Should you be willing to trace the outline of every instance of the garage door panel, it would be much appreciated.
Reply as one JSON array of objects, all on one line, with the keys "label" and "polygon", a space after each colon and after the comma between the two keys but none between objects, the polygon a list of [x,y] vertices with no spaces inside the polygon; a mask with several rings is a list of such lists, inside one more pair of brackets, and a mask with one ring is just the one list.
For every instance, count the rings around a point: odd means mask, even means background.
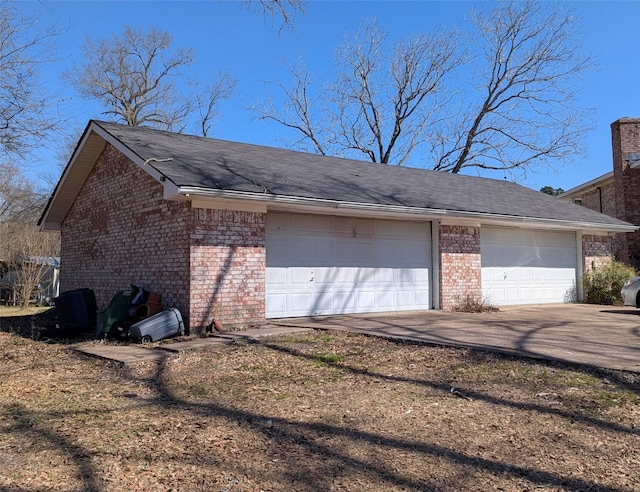
[{"label": "garage door panel", "polygon": [[412,274],[413,272],[414,283],[423,286],[423,288],[427,289],[430,282],[430,273],[429,269],[425,268],[414,268]]},{"label": "garage door panel", "polygon": [[376,307],[381,310],[393,310],[395,306],[394,297],[394,291],[381,291],[376,294],[377,305]]},{"label": "garage door panel", "polygon": [[285,316],[288,311],[287,306],[287,297],[288,297],[286,293],[281,293],[277,294],[266,294],[266,302],[271,308],[271,310],[274,314],[274,316]]},{"label": "garage door panel", "polygon": [[[307,216],[293,214],[289,216],[288,229],[293,233],[299,233],[307,236],[313,234],[318,227],[318,225],[314,229],[313,219],[311,222]],[[316,223],[322,217],[314,217]]]},{"label": "garage door panel", "polygon": [[356,258],[358,258],[359,262],[362,266],[371,266],[375,265],[376,255],[376,250],[374,241],[370,240],[366,241],[358,241],[355,248]]},{"label": "garage door panel", "polygon": [[410,306],[414,303],[413,292],[409,290],[400,290],[396,291],[397,297],[397,304],[402,307]]},{"label": "garage door panel", "polygon": [[302,292],[292,293],[288,294],[286,309],[289,312],[296,313],[296,314],[309,311],[312,306],[312,292]]},{"label": "garage door panel", "polygon": [[[430,223],[412,222],[398,223],[394,221],[338,217],[280,213],[268,213],[267,218],[267,284],[266,289],[267,317],[295,316],[317,314],[368,312],[404,309],[429,309],[431,301],[429,290],[431,270]],[[286,306],[282,309],[283,297],[287,299]]]},{"label": "garage door panel", "polygon": [[355,219],[355,224],[358,236],[363,237],[373,237],[375,233],[375,221],[371,219]]},{"label": "garage door panel", "polygon": [[356,281],[358,285],[364,286],[368,286],[368,288],[372,288],[375,284],[376,278],[376,268],[369,268],[363,267],[365,268],[357,268],[357,279]]},{"label": "garage door panel", "polygon": [[336,291],[335,294],[336,305],[340,313],[350,313],[354,311],[356,307],[356,299],[355,292],[351,291]]},{"label": "garage door panel", "polygon": [[[326,234],[331,233],[332,229],[332,221],[330,216],[314,215],[310,225],[306,225],[305,232],[316,235],[322,235]],[[301,220],[302,224],[307,221]]]},{"label": "garage door panel", "polygon": [[406,268],[400,268],[395,270],[395,276],[394,281],[399,284],[413,284],[415,281],[414,273],[412,269]]},{"label": "garage door panel", "polygon": [[381,285],[385,285],[390,286],[394,284],[395,274],[395,270],[390,268],[380,268],[376,270],[376,284]]},{"label": "garage door panel", "polygon": [[320,314],[331,313],[335,312],[334,305],[334,292],[320,292],[316,292],[314,297],[313,302],[312,310],[314,314]]},{"label": "garage door panel", "polygon": [[508,303],[512,303],[518,300],[519,299],[519,295],[518,288],[516,287],[509,287],[505,289],[505,298]]},{"label": "garage door panel", "polygon": [[357,277],[358,269],[354,267],[336,267],[335,270],[335,283],[340,284],[353,285],[357,281]]},{"label": "garage door panel", "polygon": [[267,267],[275,267],[287,265],[288,256],[288,241],[284,238],[279,238],[275,237],[269,241],[266,248],[273,250],[273,254],[267,259]]},{"label": "garage door panel", "polygon": [[313,276],[311,269],[307,267],[293,267],[288,270],[288,283],[295,285],[301,285],[308,286],[310,280]]},{"label": "garage door panel", "polygon": [[423,290],[419,290],[413,291],[414,301],[414,306],[422,306],[429,305],[431,293],[427,288]]},{"label": "garage door panel", "polygon": [[287,281],[287,269],[282,267],[277,268],[272,268],[267,270],[266,279],[267,283],[278,285],[276,284],[282,285],[286,285]]},{"label": "garage door panel", "polygon": [[313,281],[320,284],[325,283],[330,283],[334,282],[337,270],[337,267],[326,266],[328,267],[318,267],[311,269]]},{"label": "garage door panel", "polygon": [[[270,218],[268,223],[266,226],[266,232],[274,232],[280,230],[285,231],[283,230],[288,230],[289,217],[285,214],[273,214]],[[273,236],[272,239],[276,239],[276,236]]]},{"label": "garage door panel", "polygon": [[356,296],[357,302],[356,306],[357,312],[375,311],[375,291],[365,291],[359,291]]},{"label": "garage door panel", "polygon": [[561,302],[565,302],[575,288],[577,266],[576,239],[574,233],[561,232],[483,227],[481,231],[482,295],[490,302],[497,305]]},{"label": "garage door panel", "polygon": [[518,271],[518,281],[521,282],[527,282],[527,283],[531,281],[532,273],[532,269],[528,268],[519,268]]},{"label": "garage door panel", "polygon": [[543,300],[544,298],[544,290],[540,287],[532,287],[531,292],[531,300],[535,302],[539,302]]},{"label": "garage door panel", "polygon": [[333,242],[323,238],[313,238],[308,245],[302,245],[307,248],[303,253],[297,252],[294,245],[290,245],[290,255],[294,256],[297,255],[306,255],[305,261],[314,266],[324,266],[328,267],[333,266],[332,259],[336,254],[334,250],[336,246]]}]

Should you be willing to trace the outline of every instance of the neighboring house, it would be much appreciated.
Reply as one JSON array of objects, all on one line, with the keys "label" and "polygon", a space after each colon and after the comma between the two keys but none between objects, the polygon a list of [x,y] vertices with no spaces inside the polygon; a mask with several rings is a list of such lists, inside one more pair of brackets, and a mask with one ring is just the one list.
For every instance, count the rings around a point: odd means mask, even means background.
[{"label": "neighboring house", "polygon": [[[613,160],[613,171],[573,188],[561,194],[560,198],[625,221],[640,226],[640,118],[621,118],[611,124]],[[615,257],[640,269],[640,232],[628,232],[615,235],[613,241],[613,252]]]},{"label": "neighboring house", "polygon": [[612,234],[636,230],[633,225],[509,182],[357,161],[94,121],[90,121],[41,218],[42,230],[61,230],[62,264],[62,289],[93,288],[100,308],[105,307],[113,295],[133,282],[161,294],[165,307],[178,307],[194,332],[201,330],[217,318],[223,325],[263,324],[266,319],[297,316],[430,309],[453,309],[469,298],[498,305],[564,302],[581,296],[581,276],[594,262],[609,261]]},{"label": "neighboring house", "polygon": [[51,300],[59,295],[60,283],[59,279],[60,265],[60,257],[31,257],[20,262],[0,260],[0,304],[15,305],[23,302],[18,293],[22,291],[21,284],[24,285],[26,276],[28,280],[40,278],[40,281],[32,293],[31,301],[48,304]]}]

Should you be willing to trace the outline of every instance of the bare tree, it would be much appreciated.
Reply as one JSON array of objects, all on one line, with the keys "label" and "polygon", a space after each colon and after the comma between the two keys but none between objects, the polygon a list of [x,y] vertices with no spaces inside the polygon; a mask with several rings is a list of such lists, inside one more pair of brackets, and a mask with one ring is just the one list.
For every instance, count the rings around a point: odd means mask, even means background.
[{"label": "bare tree", "polygon": [[12,289],[21,302],[28,303],[32,293],[50,270],[48,259],[59,255],[59,235],[55,233],[42,234],[37,227],[37,221],[46,203],[47,193],[37,189],[32,182],[25,178],[20,169],[15,165],[0,166],[0,258],[6,268],[3,277],[3,287]]},{"label": "bare tree", "polygon": [[[33,182],[26,178],[18,166],[11,163],[5,163],[0,168],[0,223],[7,224],[21,224],[36,220],[46,203],[48,195],[45,191],[37,189]],[[8,247],[12,240],[10,234],[3,234],[0,238],[0,257],[7,256]]]},{"label": "bare tree", "polygon": [[12,224],[11,235],[10,255],[7,259],[7,265],[11,280],[11,287],[23,307],[27,307],[34,295],[38,295],[38,287],[42,285],[45,279],[50,273],[60,252],[59,234],[43,233],[38,229],[34,220],[26,222]]},{"label": "bare tree", "polygon": [[323,119],[322,114],[324,103],[322,90],[313,81],[306,67],[301,61],[297,66],[290,66],[289,69],[292,81],[292,87],[290,88],[280,82],[274,82],[284,95],[286,100],[283,108],[277,108],[270,100],[259,106],[254,106],[250,108],[257,113],[262,120],[271,120],[294,130],[296,134],[300,135],[300,139],[290,143],[292,147],[302,150],[309,150],[322,155],[331,155],[329,139],[324,135],[330,126],[328,114]]},{"label": "bare tree", "polygon": [[105,39],[94,41],[88,38],[82,48],[86,62],[65,74],[84,98],[98,100],[107,109],[104,113],[133,126],[149,124],[168,128],[181,122],[192,109],[189,102],[179,97],[175,85],[176,79],[193,60],[193,52],[188,49],[171,50],[172,37],[166,32],[152,28],[145,33],[133,29],[127,26],[122,36],[113,35],[111,39]]},{"label": "bare tree", "polygon": [[439,99],[442,79],[459,64],[463,55],[457,48],[457,35],[443,30],[432,36],[423,35],[396,43],[390,53],[386,48],[387,34],[374,23],[364,23],[360,30],[337,54],[338,71],[333,84],[320,88],[314,87],[306,70],[291,69],[293,88],[289,89],[278,82],[286,97],[286,109],[280,112],[271,107],[259,109],[260,118],[273,120],[302,134],[301,143],[309,143],[314,151],[323,154],[338,155],[363,154],[373,162],[404,164],[416,146],[424,142],[425,132],[441,103]]},{"label": "bare tree", "polygon": [[219,72],[217,80],[213,83],[201,89],[198,83],[194,83],[195,97],[195,104],[198,115],[200,129],[200,133],[205,137],[207,136],[215,119],[218,115],[217,108],[218,103],[223,100],[231,97],[237,83],[235,79],[231,78],[229,74]]},{"label": "bare tree", "polygon": [[205,136],[217,114],[215,108],[220,100],[230,97],[235,86],[235,81],[228,74],[220,72],[218,79],[202,89],[196,84],[177,85],[195,58],[192,49],[172,49],[172,38],[169,33],[153,28],[145,32],[126,27],[123,35],[95,41],[88,38],[82,48],[86,62],[64,74],[84,98],[98,100],[106,109],[104,114],[131,126],[152,126],[180,132],[193,123],[193,115],[198,112],[200,120],[197,124]]},{"label": "bare tree", "polygon": [[312,83],[313,77],[304,69],[291,70],[291,84],[276,83],[284,95],[283,108],[268,106],[256,109],[260,118],[274,121],[291,129],[301,138],[295,143],[317,153],[332,155],[364,155],[373,162],[404,164],[408,162],[455,174],[470,167],[516,173],[541,166],[552,165],[569,156],[579,153],[588,110],[577,105],[581,74],[593,66],[589,58],[580,56],[574,20],[565,5],[527,0],[500,4],[494,11],[476,13],[474,19],[479,32],[471,44],[462,45],[460,36],[439,28],[436,34],[414,37],[389,48],[385,32],[369,24],[339,50],[335,82],[319,87]]},{"label": "bare tree", "polygon": [[26,17],[14,2],[2,1],[0,5],[0,146],[4,152],[22,158],[26,152],[37,145],[56,128],[59,119],[51,114],[51,99],[47,97],[38,70],[41,65],[49,61],[53,56],[56,38],[63,32],[53,27],[43,28],[36,17]]},{"label": "bare tree", "polygon": [[251,7],[258,6],[263,12],[265,16],[276,17],[282,20],[280,31],[286,28],[293,28],[293,17],[298,13],[305,13],[306,9],[304,0],[245,0],[245,3]]},{"label": "bare tree", "polygon": [[433,142],[442,146],[434,149],[436,154],[434,169],[456,173],[468,167],[496,170],[526,171],[529,167],[551,164],[580,152],[580,141],[586,129],[584,123],[588,110],[577,106],[579,76],[592,67],[591,59],[579,55],[574,20],[563,5],[528,1],[509,1],[488,13],[477,13],[474,18],[480,36],[477,45],[480,52],[475,69],[474,87],[467,89],[476,99],[463,101],[465,108],[452,126],[441,126],[434,134]]}]

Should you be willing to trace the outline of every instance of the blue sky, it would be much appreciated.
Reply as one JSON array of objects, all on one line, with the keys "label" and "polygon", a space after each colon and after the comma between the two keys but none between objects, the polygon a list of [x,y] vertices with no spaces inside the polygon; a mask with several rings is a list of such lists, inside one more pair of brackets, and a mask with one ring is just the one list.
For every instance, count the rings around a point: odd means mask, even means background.
[{"label": "blue sky", "polygon": [[[221,114],[209,136],[217,138],[274,146],[283,146],[284,127],[259,121],[245,108],[279,92],[267,81],[289,80],[283,62],[295,63],[300,57],[311,70],[329,71],[335,51],[348,34],[355,32],[363,19],[377,18],[380,26],[397,37],[427,31],[442,23],[471,30],[470,9],[489,2],[447,1],[315,1],[309,2],[307,15],[295,17],[295,31],[279,31],[279,19],[265,18],[259,11],[251,11],[240,1],[201,1],[197,2],[141,1],[27,2],[20,5],[28,12],[37,14],[44,25],[55,23],[69,30],[59,39],[58,56],[44,71],[47,85],[59,101],[59,109],[82,129],[90,118],[101,119],[100,107],[83,100],[61,78],[62,72],[82,61],[79,48],[88,34],[93,40],[122,33],[124,25],[144,29],[155,27],[172,33],[175,47],[193,47],[197,60],[189,73],[202,82],[214,77],[219,70],[226,71],[239,81],[234,96],[219,107]],[[580,17],[578,27],[582,34],[582,49],[593,56],[600,66],[585,78],[581,104],[595,108],[593,120],[595,127],[587,137],[587,157],[576,159],[552,172],[529,174],[524,184],[536,189],[546,185],[568,189],[611,170],[610,124],[621,116],[640,117],[640,46],[638,26],[640,19],[640,1],[584,1],[568,2]],[[43,148],[38,170],[59,174],[53,150],[55,143],[47,143]]]}]

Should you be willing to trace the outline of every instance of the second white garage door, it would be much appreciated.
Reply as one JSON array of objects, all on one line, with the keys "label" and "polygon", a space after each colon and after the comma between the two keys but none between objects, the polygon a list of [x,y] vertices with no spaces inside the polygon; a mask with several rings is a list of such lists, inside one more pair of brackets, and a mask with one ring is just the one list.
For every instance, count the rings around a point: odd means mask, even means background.
[{"label": "second white garage door", "polygon": [[510,305],[567,302],[575,299],[577,254],[575,233],[519,229],[481,227],[481,240],[482,288],[484,299],[495,306]]},{"label": "second white garage door", "polygon": [[267,216],[266,231],[267,278],[266,283],[266,314],[268,318],[426,309],[430,309],[431,246],[430,223],[394,221],[269,212]]}]

